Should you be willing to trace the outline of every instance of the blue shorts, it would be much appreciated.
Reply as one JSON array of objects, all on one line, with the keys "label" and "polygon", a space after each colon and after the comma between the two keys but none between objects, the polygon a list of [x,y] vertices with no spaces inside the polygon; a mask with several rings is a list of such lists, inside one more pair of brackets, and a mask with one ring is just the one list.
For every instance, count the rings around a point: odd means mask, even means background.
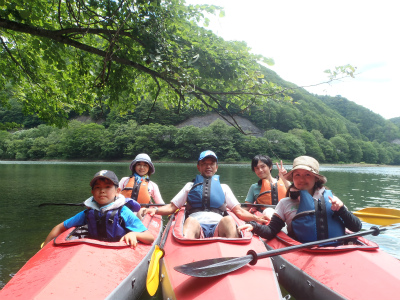
[{"label": "blue shorts", "polygon": [[214,235],[215,230],[218,224],[219,223],[216,223],[212,224],[200,224],[203,232],[204,238],[206,238],[213,237]]}]

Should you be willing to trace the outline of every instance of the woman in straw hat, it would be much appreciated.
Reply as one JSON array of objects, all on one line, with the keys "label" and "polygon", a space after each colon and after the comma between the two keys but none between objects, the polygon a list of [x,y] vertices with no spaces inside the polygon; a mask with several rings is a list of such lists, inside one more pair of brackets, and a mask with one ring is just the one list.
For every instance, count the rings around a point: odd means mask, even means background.
[{"label": "woman in straw hat", "polygon": [[261,225],[252,221],[240,228],[248,231],[252,231],[264,238],[271,239],[284,227],[286,223],[289,236],[301,242],[309,242],[344,235],[346,228],[354,232],[361,230],[362,225],[360,220],[349,211],[346,208],[341,200],[333,195],[324,185],[327,181],[326,177],[319,173],[319,162],[310,156],[299,156],[293,162],[293,167],[291,171],[284,175],[285,179],[293,183],[288,190],[287,197],[281,200],[276,207],[275,212],[268,225]]}]

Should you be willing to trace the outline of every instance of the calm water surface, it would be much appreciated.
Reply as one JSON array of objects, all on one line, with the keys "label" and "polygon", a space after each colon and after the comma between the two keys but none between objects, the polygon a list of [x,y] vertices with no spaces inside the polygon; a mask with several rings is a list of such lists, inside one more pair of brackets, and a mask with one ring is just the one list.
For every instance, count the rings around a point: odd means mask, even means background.
[{"label": "calm water surface", "polygon": [[[89,182],[96,172],[103,169],[113,170],[119,178],[130,175],[129,163],[79,163],[45,162],[12,162],[0,161],[0,195],[1,199],[0,220],[0,288],[4,286],[26,261],[38,251],[41,243],[54,226],[82,209],[78,207],[66,206],[47,206],[39,208],[38,204],[47,202],[60,203],[78,203],[91,196]],[[320,172],[328,178],[327,186],[341,199],[350,210],[355,211],[365,207],[377,207],[400,208],[400,167],[356,167],[322,166]],[[197,173],[196,164],[174,164],[155,164],[156,171],[152,178],[159,186],[165,202],[169,202],[185,183],[193,179]],[[218,171],[222,182],[230,185],[239,202],[243,202],[252,183],[258,179],[251,170],[249,165],[238,165],[220,164]],[[375,237],[367,236],[378,243],[382,249],[400,259],[400,228]],[[363,228],[368,229],[373,225],[364,223]],[[161,299],[161,294],[157,293],[153,299]],[[151,299],[147,295],[142,299]],[[290,165],[285,167],[290,170]]]}]

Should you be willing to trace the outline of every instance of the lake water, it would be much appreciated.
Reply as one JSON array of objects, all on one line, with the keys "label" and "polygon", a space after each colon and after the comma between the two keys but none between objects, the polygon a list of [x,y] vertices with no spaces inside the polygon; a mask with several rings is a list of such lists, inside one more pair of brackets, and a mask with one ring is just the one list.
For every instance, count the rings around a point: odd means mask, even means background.
[{"label": "lake water", "polygon": [[[100,170],[107,169],[113,170],[119,178],[130,175],[129,163],[106,163],[102,162],[90,163],[50,162],[12,162],[0,161],[0,195],[1,199],[0,222],[0,288],[2,288],[27,260],[37,252],[42,242],[53,227],[67,218],[80,211],[81,207],[63,206],[51,206],[37,207],[41,203],[79,203],[91,196],[89,183],[95,173]],[[365,207],[377,207],[400,208],[400,167],[358,167],[322,166],[320,172],[328,178],[327,186],[341,199],[350,210],[355,211]],[[198,172],[195,164],[155,164],[156,171],[152,178],[159,186],[164,201],[168,203],[187,181],[192,180]],[[258,177],[251,171],[250,163],[245,165],[223,164],[219,165],[218,173],[221,177],[221,182],[226,183],[231,187],[239,202],[244,202],[248,190],[251,184],[257,181]],[[394,229],[376,237],[368,236],[366,237],[378,243],[383,250],[400,259],[400,229]],[[373,225],[364,223],[363,228],[368,229]],[[153,299],[161,299],[159,292]],[[152,299],[144,294],[143,299]],[[288,170],[292,166],[285,166]],[[274,175],[278,172],[274,169]]]}]

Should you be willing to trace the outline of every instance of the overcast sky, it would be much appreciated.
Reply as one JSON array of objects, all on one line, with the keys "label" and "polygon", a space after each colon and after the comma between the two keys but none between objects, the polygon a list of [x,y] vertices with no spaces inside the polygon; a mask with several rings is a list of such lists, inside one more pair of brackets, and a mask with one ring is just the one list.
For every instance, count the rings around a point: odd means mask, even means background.
[{"label": "overcast sky", "polygon": [[276,65],[269,67],[285,80],[300,86],[308,86],[327,81],[328,77],[323,71],[347,64],[357,67],[356,79],[348,79],[312,88],[305,88],[310,92],[321,95],[340,95],[377,113],[387,119],[400,116],[399,92],[400,80],[400,20],[397,0],[372,1],[368,0],[337,0],[333,1],[321,0],[205,0],[187,0],[186,3],[199,4],[214,4],[225,8],[225,18],[212,18],[212,24],[209,28],[226,40],[244,40],[254,53],[274,59]]}]

